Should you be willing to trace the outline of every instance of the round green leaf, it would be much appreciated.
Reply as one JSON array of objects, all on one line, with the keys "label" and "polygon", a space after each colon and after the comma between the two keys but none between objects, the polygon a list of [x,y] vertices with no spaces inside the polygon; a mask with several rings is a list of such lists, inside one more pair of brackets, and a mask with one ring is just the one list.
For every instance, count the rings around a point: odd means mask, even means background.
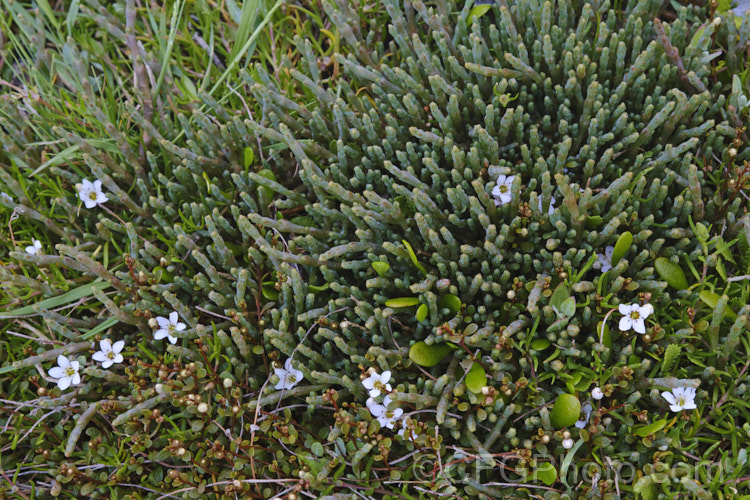
[{"label": "round green leaf", "polygon": [[[711,310],[715,308],[720,298],[718,294],[709,290],[704,290],[699,293],[700,300],[711,308]],[[725,310],[726,315],[732,318],[736,318],[736,313],[731,309],[728,306]]]},{"label": "round green leaf", "polygon": [[532,340],[530,347],[535,350],[540,351],[544,350],[545,349],[551,345],[550,341],[546,339],[537,339],[533,341]]},{"label": "round green leaf", "polygon": [[576,423],[579,419],[581,411],[581,404],[577,397],[571,394],[561,394],[556,400],[550,413],[550,421],[553,426],[557,428],[567,427]]},{"label": "round green leaf", "polygon": [[537,479],[542,481],[546,485],[550,486],[556,481],[557,477],[557,470],[553,464],[549,462],[544,462],[539,465],[534,472],[531,478],[535,480]]},{"label": "round green leaf", "polygon": [[550,297],[549,305],[553,307],[560,308],[565,300],[567,300],[570,296],[569,290],[567,284],[561,282]]},{"label": "round green leaf", "polygon": [[409,358],[417,365],[425,367],[431,367],[436,365],[452,352],[452,349],[446,344],[440,344],[428,345],[423,341],[419,341],[412,345],[409,351]]},{"label": "round green leaf", "polygon": [[474,20],[480,18],[486,14],[490,10],[491,6],[490,4],[479,4],[481,5],[476,5],[471,8],[469,15],[467,19],[467,27],[470,28]]},{"label": "round green leaf", "polygon": [[244,150],[243,156],[244,162],[244,167],[247,168],[253,163],[254,159],[254,153],[252,149],[253,148],[247,147]]},{"label": "round green leaf", "polygon": [[668,259],[664,257],[658,257],[655,262],[655,268],[660,277],[675,289],[680,290],[686,289],[688,287],[688,283],[685,274],[682,269],[678,264],[672,262]]},{"label": "round green leaf", "polygon": [[585,225],[587,229],[594,229],[598,227],[602,223],[603,219],[601,216],[589,216],[586,220]]},{"label": "round green leaf", "polygon": [[636,493],[636,498],[646,500],[656,500],[658,496],[656,488],[650,476],[645,476],[638,479],[634,485],[633,488],[634,493]]},{"label": "round green leaf", "polygon": [[416,314],[416,318],[419,322],[423,321],[427,318],[428,312],[428,306],[425,304],[421,304],[418,308]]},{"label": "round green leaf", "polygon": [[311,450],[314,455],[318,457],[322,457],[325,453],[324,447],[322,445],[319,441],[315,441],[311,446]]},{"label": "round green leaf", "polygon": [[268,300],[274,301],[278,300],[279,296],[279,293],[275,289],[268,286],[262,286],[261,290],[262,296]]},{"label": "round green leaf", "polygon": [[481,392],[482,388],[486,385],[486,373],[484,368],[479,363],[473,363],[466,376],[465,381],[466,387],[472,392],[476,394]]},{"label": "round green leaf", "polygon": [[383,277],[390,268],[390,267],[389,263],[377,261],[379,262],[373,262],[372,265],[373,269],[376,271],[379,276]]},{"label": "round green leaf", "polygon": [[447,308],[454,312],[460,311],[461,307],[461,300],[457,296],[450,294],[446,294],[441,297],[440,302],[440,306]]},{"label": "round green leaf", "polygon": [[662,419],[654,422],[648,425],[643,426],[633,430],[631,434],[641,437],[645,437],[658,431],[665,427],[667,423],[667,419]]},{"label": "round green leaf", "polygon": [[[270,205],[273,200],[274,192],[273,190],[265,186],[258,186],[257,191],[258,191],[259,201],[261,208],[266,208]],[[268,169],[263,169],[258,172],[258,174],[266,178],[271,180],[276,181],[276,177],[272,171]]]},{"label": "round green leaf", "polygon": [[617,265],[622,258],[624,257],[631,246],[633,241],[633,236],[631,232],[627,231],[620,235],[614,247],[611,260],[611,264],[613,267]]},{"label": "round green leaf", "polygon": [[414,306],[419,304],[419,297],[401,297],[387,300],[385,303],[386,307],[399,308]]}]

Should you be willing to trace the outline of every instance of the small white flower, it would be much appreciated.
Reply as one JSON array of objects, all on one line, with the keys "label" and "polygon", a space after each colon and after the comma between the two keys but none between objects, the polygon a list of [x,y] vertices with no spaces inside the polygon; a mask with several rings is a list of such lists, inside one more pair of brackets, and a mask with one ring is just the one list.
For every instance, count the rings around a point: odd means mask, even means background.
[{"label": "small white flower", "polygon": [[574,443],[573,439],[569,438],[562,440],[562,444],[563,448],[567,449],[571,449],[573,447]]},{"label": "small white flower", "polygon": [[589,421],[591,413],[593,409],[590,404],[586,404],[582,409],[583,417],[576,422],[575,425],[577,428],[581,429],[585,427]]},{"label": "small white flower", "polygon": [[40,253],[42,248],[42,245],[40,241],[36,239],[32,239],[32,245],[30,246],[26,246],[25,249],[26,252],[31,255],[36,255]]},{"label": "small white flower", "polygon": [[78,361],[74,360],[69,360],[65,355],[59,355],[57,359],[58,366],[54,367],[49,370],[49,375],[54,378],[58,379],[57,384],[61,390],[65,390],[72,385],[77,385],[81,383],[81,378],[79,374],[80,365]]},{"label": "small white flower", "polygon": [[516,176],[510,176],[500,175],[497,180],[496,186],[492,189],[492,195],[495,199],[494,201],[496,206],[499,206],[511,202],[511,190],[513,181]]},{"label": "small white flower", "polygon": [[79,197],[84,203],[87,208],[92,208],[100,204],[102,204],[108,201],[108,197],[102,192],[102,182],[96,179],[93,183],[87,180],[83,180],[81,184],[76,185]]},{"label": "small white flower", "polygon": [[371,398],[367,400],[366,405],[372,416],[376,418],[380,424],[382,429],[383,428],[393,429],[395,422],[403,415],[403,409],[399,408],[392,410],[387,410],[391,402],[390,396],[385,396],[382,405],[375,402],[375,400]]},{"label": "small white flower", "polygon": [[391,372],[385,370],[381,376],[376,372],[373,371],[370,376],[362,381],[363,385],[368,389],[370,397],[374,398],[380,395],[381,392],[390,392],[392,388],[388,381],[390,380]]},{"label": "small white flower", "polygon": [[655,311],[651,304],[645,304],[644,306],[640,306],[637,304],[619,304],[618,311],[624,316],[620,319],[619,326],[620,331],[626,331],[632,328],[638,333],[642,334],[646,333],[644,320]]},{"label": "small white flower", "polygon": [[412,430],[408,428],[408,422],[411,420],[408,418],[404,418],[402,421],[402,428],[396,433],[402,438],[414,442],[417,437],[416,433]]},{"label": "small white flower", "polygon": [[[555,201],[554,197],[551,197],[550,202],[550,204],[548,210],[548,215],[551,215],[554,211],[554,207]],[[543,209],[543,208],[541,196],[539,197],[538,198],[538,208],[541,213]]]},{"label": "small white flower", "polygon": [[255,424],[251,424],[250,427],[250,431],[254,433],[260,430],[260,426],[259,426]]},{"label": "small white flower", "polygon": [[94,353],[93,358],[94,360],[102,363],[102,368],[106,369],[116,363],[122,363],[124,359],[122,354],[120,354],[124,347],[125,343],[121,340],[112,344],[109,339],[102,339],[100,342],[100,348],[101,350]]},{"label": "small white flower", "polygon": [[599,387],[594,387],[596,388],[592,389],[591,394],[592,398],[596,400],[600,400],[604,397],[604,393],[603,392]]},{"label": "small white flower", "polygon": [[280,381],[276,384],[275,389],[280,390],[284,389],[289,390],[296,386],[304,377],[303,372],[292,367],[292,358],[287,358],[284,369],[278,368],[274,368],[275,374],[279,377]]},{"label": "small white flower", "polygon": [[160,316],[156,317],[157,324],[160,328],[154,332],[154,339],[159,340],[166,337],[172,344],[176,344],[177,338],[171,334],[184,330],[187,326],[183,323],[179,322],[179,317],[177,312],[171,312],[168,319]]},{"label": "small white flower", "polygon": [[612,257],[614,249],[614,246],[607,246],[605,249],[605,253],[601,254],[597,254],[597,261],[594,262],[593,267],[596,269],[600,269],[602,273],[609,271],[612,267]]},{"label": "small white flower", "polygon": [[696,409],[697,407],[694,400],[696,395],[696,389],[691,387],[678,387],[671,390],[671,392],[667,391],[660,393],[663,397],[670,405],[670,409],[675,412],[678,412],[684,410]]}]

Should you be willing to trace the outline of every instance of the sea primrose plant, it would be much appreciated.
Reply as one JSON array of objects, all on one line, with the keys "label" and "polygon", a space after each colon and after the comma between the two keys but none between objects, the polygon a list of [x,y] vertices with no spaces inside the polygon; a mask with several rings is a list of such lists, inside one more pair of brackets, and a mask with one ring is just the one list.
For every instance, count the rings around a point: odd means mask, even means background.
[{"label": "sea primrose plant", "polygon": [[[0,172],[2,206],[54,232],[57,245],[9,252],[16,265],[2,271],[2,283],[46,298],[10,314],[37,313],[54,339],[24,359],[6,359],[3,374],[39,367],[37,399],[14,410],[31,419],[46,410],[56,439],[3,448],[3,464],[22,460],[52,494],[107,496],[113,492],[194,497],[361,494],[398,499],[422,496],[585,498],[731,495],[747,484],[745,410],[749,286],[731,276],[750,273],[750,219],[745,215],[748,153],[740,96],[743,86],[718,74],[709,49],[717,38],[747,48],[750,18],[719,17],[693,33],[682,8],[672,23],[659,21],[661,2],[500,1],[489,7],[467,4],[382,1],[388,22],[364,24],[355,3],[325,0],[325,13],[339,31],[342,52],[332,55],[343,75],[322,74],[317,50],[310,41],[296,40],[299,57],[288,74],[299,83],[299,96],[289,92],[261,65],[239,75],[255,108],[235,112],[204,91],[195,90],[204,108],[177,114],[174,123],[161,123],[130,102],[125,114],[147,140],[138,145],[119,133],[110,118],[90,106],[96,96],[86,71],[65,76],[83,89],[80,98],[113,139],[95,144],[74,127],[52,131],[82,151],[81,161],[66,170],[21,147],[35,131],[26,123],[27,111],[3,102],[4,161],[14,166]],[[57,179],[55,206],[35,211],[24,186],[25,175],[43,166]],[[50,308],[92,296],[99,302],[66,317]],[[124,20],[101,9],[88,12],[116,25]],[[14,381],[9,390],[28,397],[30,383]],[[740,65],[734,54],[725,61],[732,70]]]}]

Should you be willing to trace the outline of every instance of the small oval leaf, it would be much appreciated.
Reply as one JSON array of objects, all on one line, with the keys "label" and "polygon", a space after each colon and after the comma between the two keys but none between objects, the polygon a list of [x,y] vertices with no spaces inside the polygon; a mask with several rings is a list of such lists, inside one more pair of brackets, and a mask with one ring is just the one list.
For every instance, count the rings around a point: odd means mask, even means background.
[{"label": "small oval leaf", "polygon": [[[709,290],[704,290],[699,293],[699,299],[707,305],[712,309],[715,308],[720,298],[718,294]],[[736,313],[728,307],[725,309],[725,313],[732,318],[736,318]]]},{"label": "small oval leaf", "polygon": [[633,430],[631,434],[641,437],[645,437],[649,435],[653,434],[658,431],[665,427],[667,423],[667,419],[661,419],[663,420],[658,420],[648,425],[643,426]]},{"label": "small oval leaf", "polygon": [[466,387],[472,392],[476,394],[481,392],[482,388],[486,385],[486,373],[484,368],[479,363],[473,363],[466,376],[465,381]]},{"label": "small oval leaf", "polygon": [[416,314],[416,318],[418,322],[424,321],[427,317],[428,313],[428,306],[425,304],[421,304],[418,308]]},{"label": "small oval leaf", "polygon": [[399,298],[390,299],[385,302],[386,307],[398,308],[409,307],[414,306],[419,304],[419,297],[401,297]]},{"label": "small oval leaf", "polygon": [[251,147],[245,147],[243,155],[244,163],[244,167],[247,168],[251,166],[254,160],[254,153]]},{"label": "small oval leaf", "polygon": [[267,286],[263,286],[261,290],[262,296],[268,300],[273,301],[274,301],[278,300],[279,296],[279,292],[274,289]]},{"label": "small oval leaf", "polygon": [[540,351],[541,351],[547,348],[551,345],[550,341],[546,339],[537,339],[533,341],[532,341],[530,347],[535,350]]},{"label": "small oval leaf", "polygon": [[[268,187],[260,185],[257,189],[260,204],[261,208],[267,208],[271,203],[273,201],[274,191]],[[258,174],[266,178],[271,180],[276,181],[275,174],[271,170],[267,169],[263,169],[258,172]]]},{"label": "small oval leaf", "polygon": [[485,15],[491,8],[491,4],[482,4],[480,5],[476,5],[471,8],[469,15],[467,19],[467,27],[470,28],[474,20],[474,19],[478,19]]},{"label": "small oval leaf", "polygon": [[410,243],[405,240],[401,240],[406,249],[410,259],[415,266],[426,276],[427,272],[423,265],[417,260],[417,257]]},{"label": "small oval leaf", "polygon": [[320,286],[312,285],[308,285],[308,288],[310,292],[315,293],[319,293],[328,289],[330,285],[329,283],[325,283],[324,285]]},{"label": "small oval leaf", "polygon": [[550,422],[554,427],[559,428],[567,427],[573,425],[579,420],[581,411],[581,404],[577,397],[571,394],[561,394],[556,400],[550,413]]},{"label": "small oval leaf", "polygon": [[452,352],[452,349],[446,344],[440,344],[428,345],[423,341],[419,341],[411,346],[409,352],[409,358],[416,364],[423,367],[431,367],[436,365]]},{"label": "small oval leaf", "polygon": [[390,267],[389,263],[377,261],[379,262],[373,262],[372,265],[373,268],[379,276],[384,277],[384,276],[390,268]]},{"label": "small oval leaf", "polygon": [[655,268],[660,277],[669,284],[669,285],[678,290],[683,290],[688,288],[688,283],[684,272],[681,267],[677,264],[664,257],[658,257],[655,262]]},{"label": "small oval leaf", "polygon": [[534,479],[538,479],[548,486],[551,486],[557,479],[557,470],[553,464],[549,462],[544,462],[539,465],[534,472],[533,476]]},{"label": "small oval leaf", "polygon": [[622,258],[624,257],[631,246],[633,241],[633,236],[631,232],[627,231],[620,235],[614,247],[611,260],[611,264],[613,267],[617,265]]},{"label": "small oval leaf", "polygon": [[560,312],[566,316],[564,317],[572,317],[575,313],[576,306],[576,302],[575,297],[569,297],[565,299],[559,308]]},{"label": "small oval leaf", "polygon": [[585,224],[586,228],[591,230],[597,228],[602,223],[603,219],[601,216],[589,216],[586,221]]},{"label": "small oval leaf", "polygon": [[564,301],[569,298],[570,295],[568,287],[565,283],[560,283],[550,297],[549,304],[551,307],[555,307],[559,309]]},{"label": "small oval leaf", "polygon": [[447,308],[454,312],[460,311],[462,303],[460,299],[456,296],[451,294],[446,294],[441,297],[440,302],[440,306]]}]

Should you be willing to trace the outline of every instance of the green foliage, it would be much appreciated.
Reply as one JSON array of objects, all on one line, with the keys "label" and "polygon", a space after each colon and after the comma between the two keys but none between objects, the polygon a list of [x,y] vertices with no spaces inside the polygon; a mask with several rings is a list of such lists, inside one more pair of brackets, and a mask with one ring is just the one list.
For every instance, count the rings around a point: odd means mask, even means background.
[{"label": "green foliage", "polygon": [[[746,486],[747,403],[750,300],[747,201],[749,151],[742,126],[746,82],[742,75],[750,21],[708,23],[699,32],[687,21],[707,13],[678,5],[675,17],[663,15],[662,2],[503,1],[483,6],[449,1],[365,4],[329,0],[320,3],[175,1],[162,10],[125,0],[109,8],[93,0],[69,3],[68,9],[1,0],[0,28],[8,40],[1,49],[0,152],[0,284],[1,325],[0,388],[14,407],[0,423],[13,431],[1,455],[3,471],[17,471],[25,495],[66,493],[72,496],[274,497],[299,489],[311,497],[355,492],[371,497],[434,496],[583,498],[624,492],[645,498],[718,495]],[[621,483],[602,479],[595,490],[571,478],[579,463],[633,465],[634,476]],[[61,393],[47,373],[60,353],[82,362],[83,383]],[[105,370],[91,361],[91,341],[125,339],[127,362]],[[618,329],[619,304],[653,304],[644,335]],[[687,385],[697,388],[697,409],[673,417],[659,390]],[[361,380],[390,371],[389,407],[376,410]],[[86,210],[76,196],[76,183],[99,178],[110,201]],[[175,311],[186,325],[173,344],[154,338],[158,318]],[[695,459],[725,463],[721,477],[703,478]],[[608,245],[614,247],[610,270],[603,274],[593,266]],[[506,176],[509,201],[492,196],[499,176]],[[32,255],[22,249],[41,238],[43,253]],[[302,373],[288,389],[280,373]],[[590,400],[591,385],[602,388],[606,398]],[[658,481],[661,466],[670,467],[670,482]],[[672,473],[684,462],[692,474]],[[511,479],[497,482],[498,466]]]},{"label": "green foliage", "polygon": [[550,422],[553,427],[560,428],[571,426],[579,419],[581,412],[581,402],[572,394],[563,393],[556,398],[550,414]]}]

